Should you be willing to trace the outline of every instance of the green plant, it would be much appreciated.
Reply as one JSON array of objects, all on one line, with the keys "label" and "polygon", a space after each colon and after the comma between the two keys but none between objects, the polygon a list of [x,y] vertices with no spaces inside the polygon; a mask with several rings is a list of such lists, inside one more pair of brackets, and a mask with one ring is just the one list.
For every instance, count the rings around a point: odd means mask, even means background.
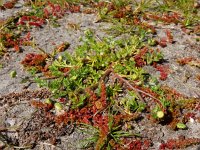
[{"label": "green plant", "polygon": [[136,3],[136,9],[135,7],[134,13],[138,14],[139,13],[143,12],[143,13],[148,9],[149,9],[153,6],[152,3],[154,1],[150,0],[142,0],[140,1],[134,0],[135,5]]},{"label": "green plant", "polygon": [[[135,67],[135,61],[132,56],[138,51],[137,49],[140,43],[139,39],[135,36],[131,37],[128,41],[127,39],[125,43],[123,39],[114,41],[112,38],[106,38],[99,41],[95,40],[92,31],[86,31],[85,34],[86,37],[83,41],[83,45],[79,46],[76,50],[74,54],[71,54],[67,52],[62,56],[62,59],[55,59],[52,63],[48,68],[55,80],[45,81],[41,80],[37,77],[37,82],[41,85],[48,86],[53,92],[55,97],[59,97],[66,96],[70,98],[73,102],[73,104],[78,103],[83,104],[84,96],[82,98],[78,98],[84,90],[86,88],[98,84],[99,81],[105,73],[105,70],[112,66],[114,69],[114,71],[122,76],[132,80],[139,80],[138,84],[142,84],[144,81],[145,72],[140,68]],[[151,62],[155,61],[159,61],[159,52],[157,57],[156,53],[151,56],[156,57],[151,60]]]},{"label": "green plant", "polygon": [[[128,138],[136,136],[141,136],[138,134],[136,134],[128,132],[122,130],[122,126],[121,121],[117,121],[115,120],[120,120],[122,116],[114,114],[108,113],[108,116],[103,116],[99,118],[98,124],[96,124],[93,126],[85,124],[80,125],[83,127],[84,127],[81,131],[88,134],[89,132],[90,137],[82,141],[82,147],[86,148],[87,147],[92,145],[90,144],[95,144],[95,150],[110,149],[117,147],[123,148],[124,146],[122,142],[123,137],[124,138]],[[105,118],[104,122],[101,122],[101,118],[102,119]]]},{"label": "green plant", "polygon": [[186,129],[188,127],[183,123],[179,123],[181,122],[177,123],[177,128],[180,129]]},{"label": "green plant", "polygon": [[130,114],[132,112],[134,112],[139,111],[139,112],[144,110],[145,108],[145,106],[146,104],[142,102],[140,102],[138,97],[137,94],[131,91],[129,91],[127,96],[126,96],[120,100],[120,106],[121,104],[123,108],[124,106],[125,112],[126,112]]},{"label": "green plant", "polygon": [[178,12],[185,18],[182,21],[183,25],[187,26],[185,27],[189,26],[197,24],[197,23],[199,19],[199,15],[197,9],[196,7],[195,9],[195,0],[179,0],[175,1],[171,0],[164,0],[163,3],[158,1],[156,2],[160,5],[159,6],[158,10],[161,10],[167,12],[165,11],[171,12],[169,11],[174,12]]},{"label": "green plant", "polygon": [[[156,41],[157,22],[167,24],[176,23],[197,33],[199,28],[198,27],[199,13],[194,5],[195,0],[164,0],[160,1],[156,0],[112,0],[108,1],[90,0],[50,0],[49,1],[35,0],[29,1],[32,8],[30,12],[20,13],[1,24],[0,47],[0,54],[6,52],[6,49],[14,47],[16,51],[21,50],[19,46],[26,42],[35,49],[42,53],[28,53],[22,63],[34,78],[39,87],[47,87],[52,93],[51,99],[46,99],[44,103],[40,101],[33,101],[32,105],[44,110],[47,117],[51,117],[53,122],[60,126],[64,126],[67,124],[74,124],[79,127],[82,126],[81,131],[85,132],[92,135],[82,143],[85,147],[93,145],[96,150],[105,149],[142,149],[141,144],[145,144],[150,145],[150,143],[133,138],[140,135],[135,134],[131,127],[132,121],[137,118],[138,122],[143,116],[151,114],[157,122],[170,124],[174,128],[185,129],[186,125],[182,123],[182,110],[186,108],[190,110],[194,109],[194,104],[197,104],[197,100],[179,99],[181,96],[173,91],[164,88],[159,84],[157,79],[151,76],[144,71],[143,67],[147,65],[155,67],[160,73],[160,79],[165,80],[168,74],[169,68],[161,64],[164,56],[159,49],[152,49],[158,44],[162,47],[166,47],[168,43],[174,44],[173,35],[169,29],[165,31],[166,37],[160,39],[160,41]],[[63,51],[69,47],[69,43],[66,42],[55,48],[52,53],[47,53],[42,49],[36,46],[34,42],[22,39],[20,34],[31,30],[32,26],[41,28],[47,25],[59,26],[57,20],[65,15],[67,11],[74,13],[82,12],[82,6],[91,6],[92,12],[98,12],[99,17],[97,21],[107,21],[113,24],[106,32],[111,35],[104,38],[100,38],[91,30],[85,30],[85,36],[80,39],[81,45],[77,47],[73,53]],[[193,65],[198,66],[196,61],[191,61],[191,57],[178,62],[184,64],[190,61]],[[17,72],[11,72],[11,77],[15,77]],[[195,114],[187,114],[184,119],[191,116]],[[26,37],[30,40],[29,32]],[[168,147],[170,142],[163,146]],[[143,111],[145,115],[139,116]],[[177,147],[181,147],[174,141]],[[30,79],[25,77],[26,81]],[[196,139],[192,142],[196,143]]]},{"label": "green plant", "polygon": [[17,76],[17,72],[15,70],[10,72],[10,76],[11,78],[15,78]]}]

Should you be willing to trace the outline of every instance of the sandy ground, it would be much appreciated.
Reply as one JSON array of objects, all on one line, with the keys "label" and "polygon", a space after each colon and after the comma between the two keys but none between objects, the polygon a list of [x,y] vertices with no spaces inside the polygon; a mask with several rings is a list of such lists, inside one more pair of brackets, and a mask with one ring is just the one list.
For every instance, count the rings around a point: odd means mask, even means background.
[{"label": "sandy ground", "polygon": [[[47,90],[38,88],[35,84],[21,83],[23,79],[31,76],[25,71],[20,63],[26,54],[35,51],[33,48],[27,46],[22,48],[22,52],[16,53],[10,48],[8,52],[0,61],[3,66],[0,71],[0,128],[15,126],[15,129],[9,129],[14,132],[8,132],[0,134],[0,150],[2,145],[5,145],[9,140],[16,144],[25,144],[25,140],[21,138],[27,137],[27,142],[31,140],[31,136],[37,133],[41,134],[39,130],[39,125],[43,131],[41,124],[43,123],[42,118],[28,102],[33,99],[45,98],[50,95]],[[164,55],[165,63],[170,69],[170,73],[166,81],[159,81],[163,84],[173,88],[179,92],[189,97],[200,98],[200,82],[196,77],[200,72],[200,68],[188,65],[181,66],[175,61],[179,58],[190,57],[200,58],[200,43],[195,41],[195,35],[190,35],[186,34],[177,26],[172,25],[168,26],[162,26],[157,27],[158,36],[162,37],[165,29],[168,28],[172,30],[175,40],[174,38],[175,43],[164,48],[160,48]],[[95,23],[96,18],[95,14],[69,13],[59,20],[60,27],[55,28],[50,25],[45,25],[42,29],[34,28],[30,30],[31,34],[38,46],[44,49],[48,52],[52,51],[54,46],[65,42],[69,42],[70,46],[68,50],[72,52],[75,47],[80,44],[79,38],[83,35],[86,29],[92,29],[99,38],[107,36],[103,30],[111,25],[107,23]],[[150,124],[146,126],[141,121],[140,125],[135,123],[135,129],[138,131],[144,131],[147,136],[151,136],[153,141],[155,141],[154,145],[151,149],[157,149],[163,139],[164,140],[173,137],[175,138],[181,135],[188,137],[200,137],[200,124],[196,122],[187,124],[188,130],[173,131],[162,125],[156,126]],[[48,140],[43,140],[37,141],[36,147],[33,149],[58,149],[67,150],[74,149],[78,149],[77,147],[78,141],[82,139],[85,136],[81,132],[73,129],[73,127],[69,126],[66,131],[59,132],[58,137],[60,141],[56,146],[48,144]],[[23,6],[23,1],[19,1],[14,9],[2,11],[0,13],[0,19],[5,19],[13,15],[22,10],[24,11],[30,8],[28,8]],[[159,74],[153,67],[145,67],[146,71],[155,76],[159,76]],[[52,135],[56,134],[57,130],[52,123],[52,125],[47,125],[49,128],[44,130],[52,130]],[[9,73],[14,70],[17,72],[16,78],[11,78]],[[78,25],[79,29],[76,30],[69,25],[71,23]],[[198,146],[190,147],[187,150],[196,150]],[[50,131],[45,131],[43,132],[47,133]]]}]

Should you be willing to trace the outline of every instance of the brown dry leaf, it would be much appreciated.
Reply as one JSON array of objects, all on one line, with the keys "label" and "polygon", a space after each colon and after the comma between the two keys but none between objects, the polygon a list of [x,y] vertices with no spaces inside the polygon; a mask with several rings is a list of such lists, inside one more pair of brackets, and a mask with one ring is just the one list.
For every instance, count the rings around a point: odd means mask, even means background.
[{"label": "brown dry leaf", "polygon": [[70,44],[67,42],[65,42],[61,44],[56,48],[56,52],[62,52],[66,50],[68,47],[69,49]]},{"label": "brown dry leaf", "polygon": [[200,75],[199,73],[196,77],[196,79],[200,81]]},{"label": "brown dry leaf", "polygon": [[198,35],[200,35],[200,25],[196,26],[194,29],[194,33]]}]

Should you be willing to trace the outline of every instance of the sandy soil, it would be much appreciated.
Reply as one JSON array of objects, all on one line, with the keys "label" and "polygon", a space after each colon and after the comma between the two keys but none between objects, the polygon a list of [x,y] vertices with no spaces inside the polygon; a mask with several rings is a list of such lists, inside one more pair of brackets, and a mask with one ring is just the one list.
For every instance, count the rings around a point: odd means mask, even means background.
[{"label": "sandy soil", "polygon": [[[37,100],[46,98],[50,96],[50,94],[47,90],[38,88],[34,83],[22,83],[22,79],[31,77],[26,71],[25,71],[20,63],[26,54],[35,51],[34,49],[28,46],[24,46],[21,53],[15,53],[13,49],[9,49],[8,52],[0,61],[3,66],[0,71],[0,145],[0,149],[10,143],[22,146],[29,143],[30,145],[32,143],[36,145],[34,149],[39,149],[74,150],[79,149],[79,142],[85,135],[70,125],[63,129],[55,127],[55,124],[48,122],[39,110],[38,111],[31,107],[29,101],[33,99]],[[162,37],[166,28],[171,29],[174,35],[174,39],[175,43],[164,48],[160,48],[164,55],[165,63],[170,69],[170,73],[166,81],[160,81],[161,85],[166,85],[189,97],[200,98],[200,81],[196,78],[200,72],[200,68],[188,65],[180,66],[177,62],[177,58],[190,57],[200,58],[200,43],[194,40],[196,35],[189,35],[184,33],[179,26],[172,25],[168,26],[158,25],[157,30],[159,37]],[[72,52],[75,47],[80,44],[79,38],[83,35],[86,29],[90,29],[94,30],[97,37],[103,37],[108,35],[103,31],[111,25],[108,23],[95,23],[96,19],[96,14],[68,13],[63,18],[58,20],[60,27],[54,28],[49,24],[40,29],[36,28],[31,29],[31,34],[38,46],[49,52],[52,51],[54,46],[65,42],[69,42],[70,46],[68,50]],[[155,142],[151,149],[157,149],[162,141],[172,137],[176,138],[183,134],[186,137],[200,137],[200,123],[196,122],[192,123],[192,122],[187,123],[188,130],[183,130],[173,131],[162,125],[153,125],[147,120],[145,120],[139,123],[134,122],[133,125],[136,131],[141,132],[144,136],[149,137]],[[14,9],[9,9],[0,12],[0,19],[5,19],[15,14],[19,11],[31,9],[23,6],[23,1],[19,1]],[[160,73],[151,67],[145,67],[145,70],[151,74],[158,77]],[[56,146],[48,143],[49,141],[54,140],[55,136],[59,142]],[[17,72],[16,78],[11,78],[9,73],[14,70]],[[71,23],[78,25],[80,29],[75,29],[70,26]],[[190,150],[194,150],[198,149],[198,146],[193,146],[186,149]],[[1,132],[8,127],[8,132]],[[38,136],[38,140],[35,140],[34,136]],[[9,147],[4,149],[10,149]]]}]

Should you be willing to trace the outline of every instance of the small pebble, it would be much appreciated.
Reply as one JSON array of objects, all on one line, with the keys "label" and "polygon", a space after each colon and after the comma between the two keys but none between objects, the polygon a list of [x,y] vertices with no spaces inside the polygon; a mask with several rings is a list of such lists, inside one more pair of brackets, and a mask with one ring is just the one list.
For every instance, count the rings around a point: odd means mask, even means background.
[{"label": "small pebble", "polygon": [[14,7],[17,8],[21,8],[23,5],[20,3],[16,3]]},{"label": "small pebble", "polygon": [[11,126],[15,125],[15,120],[10,118],[7,118],[6,123],[10,125]]},{"label": "small pebble", "polygon": [[194,119],[190,117],[189,121],[192,123],[194,123],[195,120]]}]

